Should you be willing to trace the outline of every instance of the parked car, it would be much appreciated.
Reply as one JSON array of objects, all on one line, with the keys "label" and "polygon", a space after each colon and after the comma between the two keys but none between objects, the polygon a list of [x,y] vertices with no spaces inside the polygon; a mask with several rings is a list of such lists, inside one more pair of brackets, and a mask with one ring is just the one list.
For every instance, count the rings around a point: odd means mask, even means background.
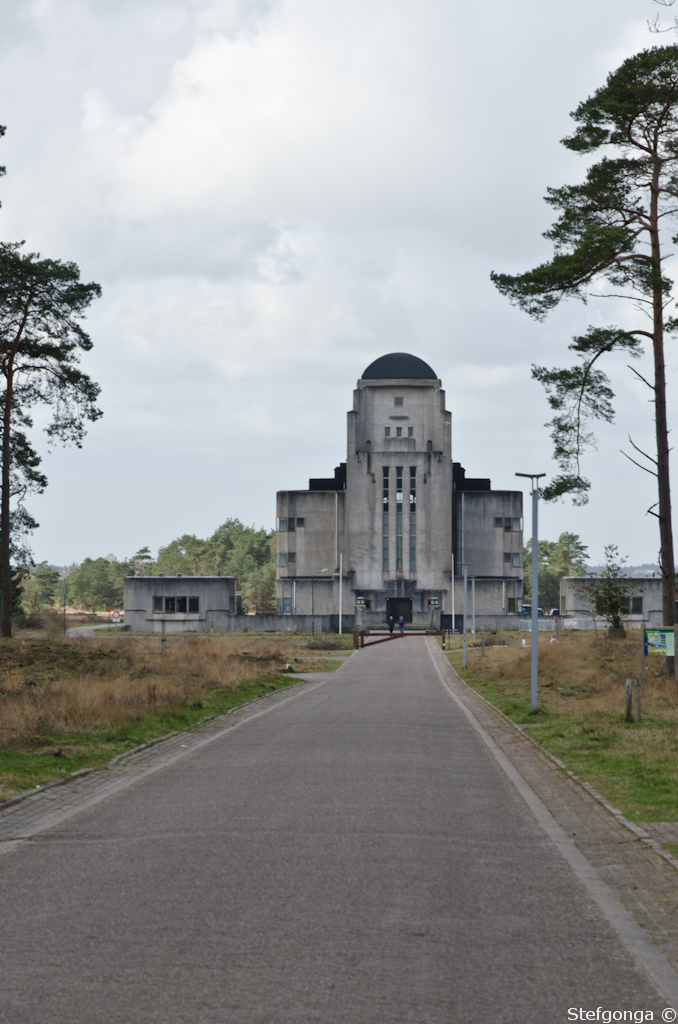
[{"label": "parked car", "polygon": [[[531,615],[531,604],[523,604],[522,609],[523,613],[527,615]],[[544,613],[543,608],[538,607],[538,616],[544,617]]]}]

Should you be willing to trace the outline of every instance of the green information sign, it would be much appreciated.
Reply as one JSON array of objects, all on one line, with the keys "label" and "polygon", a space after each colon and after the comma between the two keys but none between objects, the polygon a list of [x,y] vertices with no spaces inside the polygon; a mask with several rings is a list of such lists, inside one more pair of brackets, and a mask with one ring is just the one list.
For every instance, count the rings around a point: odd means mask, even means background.
[{"label": "green information sign", "polygon": [[655,654],[669,656],[674,656],[675,651],[674,640],[674,631],[672,627],[671,629],[645,629],[645,654]]}]

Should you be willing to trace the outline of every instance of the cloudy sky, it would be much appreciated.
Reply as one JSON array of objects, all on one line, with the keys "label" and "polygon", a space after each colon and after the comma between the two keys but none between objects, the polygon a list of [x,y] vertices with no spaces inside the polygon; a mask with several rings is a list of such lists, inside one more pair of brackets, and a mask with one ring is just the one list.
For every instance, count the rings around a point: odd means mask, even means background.
[{"label": "cloudy sky", "polygon": [[[84,278],[104,287],[87,323],[95,346],[83,364],[102,387],[103,419],[91,428],[82,449],[49,450],[37,434],[50,486],[29,505],[41,524],[33,539],[35,558],[62,564],[101,554],[129,555],[147,543],[153,550],[184,532],[206,535],[228,517],[272,527],[277,489],[306,487],[309,476],[327,476],[345,455],[345,415],[356,380],[370,360],[388,351],[410,351],[429,361],[443,380],[453,417],[454,455],[472,475],[490,476],[495,488],[515,488],[515,471],[556,473],[544,424],[550,415],[541,387],[529,377],[532,362],[566,365],[568,339],[591,323],[613,323],[617,313],[608,305],[567,304],[538,325],[494,292],[489,272],[525,270],[548,255],[545,187],[580,179],[584,164],[558,144],[571,125],[568,115],[627,56],[652,42],[645,20],[657,10],[646,0],[576,0],[553,5],[534,0],[419,0],[72,0],[0,0],[0,122],[8,125],[0,156],[9,173],[0,183],[2,239],[25,239],[30,250],[78,262]],[[595,562],[612,542],[635,563],[657,559],[653,479],[632,466],[619,451],[630,432],[638,445],[652,445],[652,409],[622,359],[608,364],[617,394],[617,423],[599,431],[600,447],[585,460],[593,485],[590,505],[580,509],[566,503],[542,508],[542,534],[551,538],[567,528],[581,534]],[[668,351],[670,420],[677,417],[678,355]]]}]

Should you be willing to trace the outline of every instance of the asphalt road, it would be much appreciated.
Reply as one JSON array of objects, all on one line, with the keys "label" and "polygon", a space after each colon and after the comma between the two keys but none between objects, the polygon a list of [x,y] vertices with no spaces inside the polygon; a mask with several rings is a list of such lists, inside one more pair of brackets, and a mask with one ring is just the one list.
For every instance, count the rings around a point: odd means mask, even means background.
[{"label": "asphalt road", "polygon": [[360,651],[322,686],[268,712],[0,858],[0,1021],[4,1024],[304,1024],[453,1024],[548,1024],[568,1020],[568,1007],[653,1008],[656,1020],[665,1003],[595,905],[464,715],[442,687],[423,639],[411,639]]}]

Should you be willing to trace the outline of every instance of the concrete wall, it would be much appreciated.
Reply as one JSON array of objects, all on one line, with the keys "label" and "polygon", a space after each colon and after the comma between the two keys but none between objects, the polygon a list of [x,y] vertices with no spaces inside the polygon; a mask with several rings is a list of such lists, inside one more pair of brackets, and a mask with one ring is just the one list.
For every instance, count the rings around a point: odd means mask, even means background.
[{"label": "concrete wall", "polygon": [[[317,614],[339,615],[339,579],[337,574],[328,573],[316,577],[313,586],[313,602],[311,580],[307,578],[301,579],[290,579],[282,578],[277,581],[276,588],[277,608],[279,614],[284,612],[292,614],[311,615],[313,605]],[[342,614],[352,614],[354,610],[355,596],[351,589],[351,578],[345,575],[342,582]]]},{"label": "concrete wall", "polygon": [[[520,627],[520,623],[525,618],[518,615],[476,615],[476,632],[483,631],[489,631],[494,632],[498,630],[518,630]],[[470,618],[467,625],[467,631],[470,632],[471,628]]]},{"label": "concrete wall", "polygon": [[[217,633],[229,629],[230,620],[236,617],[236,577],[140,576],[125,578],[124,583],[124,625],[134,632],[170,632],[187,631],[206,632],[213,628]],[[162,599],[164,608],[167,598],[197,598],[199,602],[198,613],[154,611],[154,598]]]},{"label": "concrete wall", "polygon": [[[628,577],[623,581],[630,586],[630,598],[634,597],[642,601],[642,611],[625,616],[630,627],[640,627],[642,622],[651,627],[663,626],[662,591],[662,581],[660,577],[642,577],[634,578]],[[561,615],[565,617],[590,617],[593,611],[590,599],[582,589],[588,577],[564,577],[561,581],[561,592],[560,607]]]},{"label": "concrete wall", "polygon": [[[511,578],[505,580],[499,579],[481,579],[475,579],[475,601],[476,617],[483,616],[515,616],[516,624],[522,608],[522,580]],[[454,597],[454,611],[456,618],[463,614],[463,577],[456,576],[455,580]],[[473,584],[470,578],[467,584],[467,613],[469,620],[472,614],[473,598]],[[511,607],[515,608],[515,612],[508,612]]]},{"label": "concrete wall", "polygon": [[[345,555],[344,535],[345,531],[344,517],[346,492],[342,491],[280,491],[277,495],[277,517],[276,556],[284,553],[287,557],[287,566],[276,566],[276,579],[290,579],[296,577],[307,577],[325,567],[332,573],[339,562],[339,553]],[[285,520],[286,530],[280,530],[281,520]],[[299,517],[305,521],[303,526],[296,525]],[[290,561],[290,553],[295,558]]]},{"label": "concrete wall", "polygon": [[[312,632],[312,617],[308,615],[287,615],[257,614],[255,615],[240,615],[231,617],[228,621],[227,628],[223,631],[236,632],[287,632],[291,631]],[[316,633],[323,632],[329,633],[338,631],[338,615],[315,615],[315,621]],[[353,615],[342,618],[342,633],[350,633],[353,627]]]},{"label": "concrete wall", "polygon": [[[456,528],[456,548],[455,573],[460,576],[462,563],[468,564],[468,576],[484,576],[507,577],[522,581],[523,575],[522,565],[513,566],[511,560],[505,562],[504,555],[519,555],[522,563],[523,537],[523,495],[521,491],[454,491],[454,509]],[[511,520],[511,529],[506,529],[507,520]],[[503,525],[496,525],[496,519],[502,519]]]}]

